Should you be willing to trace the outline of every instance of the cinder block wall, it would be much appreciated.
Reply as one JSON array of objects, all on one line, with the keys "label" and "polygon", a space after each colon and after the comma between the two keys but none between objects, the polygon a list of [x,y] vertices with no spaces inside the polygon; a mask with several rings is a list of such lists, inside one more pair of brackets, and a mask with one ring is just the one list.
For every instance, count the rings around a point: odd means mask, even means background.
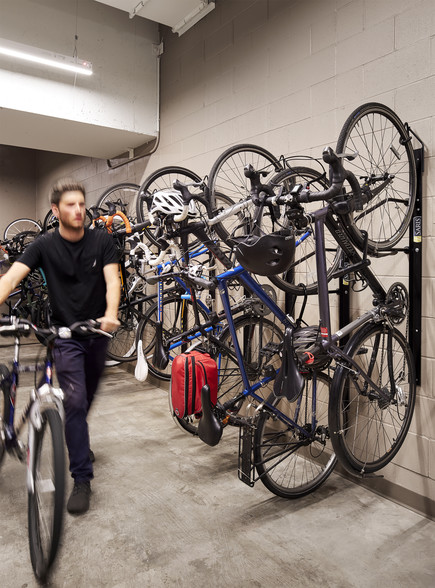
[{"label": "cinder block wall", "polygon": [[[324,145],[335,144],[344,121],[356,106],[369,101],[382,102],[393,108],[403,121],[408,122],[425,143],[424,216],[423,336],[422,381],[410,434],[393,464],[383,470],[384,478],[365,482],[370,487],[425,512],[435,514],[435,395],[433,384],[435,373],[435,324],[434,295],[435,273],[433,267],[435,164],[433,151],[435,122],[433,99],[435,87],[435,6],[432,0],[234,0],[216,0],[216,9],[180,38],[163,28],[164,53],[161,59],[161,131],[159,148],[144,166],[143,178],[158,167],[175,164],[187,166],[203,176],[209,172],[214,161],[225,148],[236,143],[251,142],[261,145],[278,155],[305,154],[319,156]],[[400,259],[373,262],[375,271],[388,284],[397,280],[407,281],[406,255]],[[351,295],[354,313],[371,305],[370,295]]]}]

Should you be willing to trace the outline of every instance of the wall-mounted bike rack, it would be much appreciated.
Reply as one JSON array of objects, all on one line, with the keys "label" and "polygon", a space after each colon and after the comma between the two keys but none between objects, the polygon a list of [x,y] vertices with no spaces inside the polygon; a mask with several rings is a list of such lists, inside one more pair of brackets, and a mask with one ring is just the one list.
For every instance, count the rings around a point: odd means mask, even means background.
[{"label": "wall-mounted bike rack", "polygon": [[[414,149],[417,177],[417,189],[415,205],[409,229],[409,245],[399,250],[408,255],[409,273],[408,287],[409,291],[409,317],[408,340],[414,356],[416,372],[416,382],[419,386],[421,382],[421,327],[422,305],[422,225],[423,218],[422,179],[424,168],[424,145],[420,138],[405,124],[408,130],[417,140],[420,144],[419,148]],[[351,288],[345,278],[340,278],[338,289],[334,291],[339,295],[339,326],[350,323],[350,298]]]}]

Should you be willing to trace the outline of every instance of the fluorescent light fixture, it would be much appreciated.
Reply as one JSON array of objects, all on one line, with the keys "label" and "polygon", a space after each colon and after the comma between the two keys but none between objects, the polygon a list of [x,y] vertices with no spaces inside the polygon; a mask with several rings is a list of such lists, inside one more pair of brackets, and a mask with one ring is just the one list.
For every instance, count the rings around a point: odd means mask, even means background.
[{"label": "fluorescent light fixture", "polygon": [[176,33],[180,36],[198,22],[210,12],[215,8],[215,2],[211,0],[202,0],[196,8],[189,13],[185,18],[172,27],[172,32]]},{"label": "fluorescent light fixture", "polygon": [[0,54],[14,58],[32,62],[76,73],[90,76],[93,73],[92,68],[92,63],[78,58],[71,57],[37,48],[4,39],[0,39]]}]

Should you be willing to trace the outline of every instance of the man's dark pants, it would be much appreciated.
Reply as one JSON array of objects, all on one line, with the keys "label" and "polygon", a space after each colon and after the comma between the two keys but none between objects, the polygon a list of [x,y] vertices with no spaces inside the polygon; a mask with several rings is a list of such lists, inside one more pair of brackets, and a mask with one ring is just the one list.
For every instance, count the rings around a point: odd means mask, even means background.
[{"label": "man's dark pants", "polygon": [[89,454],[90,447],[87,417],[105,365],[108,338],[104,336],[99,336],[94,338],[72,339],[57,339],[54,352],[55,366],[59,383],[64,393],[65,421],[65,435],[69,456],[71,474],[76,482],[90,481],[93,477],[93,469]]}]

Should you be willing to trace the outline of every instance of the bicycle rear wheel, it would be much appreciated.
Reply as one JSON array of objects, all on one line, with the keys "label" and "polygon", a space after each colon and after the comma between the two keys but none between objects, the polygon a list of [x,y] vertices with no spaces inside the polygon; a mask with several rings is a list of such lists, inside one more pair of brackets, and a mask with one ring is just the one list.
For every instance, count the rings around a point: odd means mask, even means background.
[{"label": "bicycle rear wheel", "polygon": [[[283,168],[273,154],[259,146],[248,144],[240,144],[232,147],[223,152],[213,165],[209,175],[208,185],[211,211],[217,211],[222,210],[222,200],[219,201],[218,195],[228,196],[234,204],[250,197],[250,180],[244,176],[244,166],[251,164],[256,171],[262,172],[262,183],[267,184],[273,176]],[[220,238],[226,242],[231,234],[237,230],[243,234],[250,234],[251,224],[256,208],[253,203],[247,210],[214,225],[215,229]]]},{"label": "bicycle rear wheel", "polygon": [[[334,449],[341,464],[352,473],[360,475],[377,471],[389,463],[397,453],[404,441],[410,425],[414,409],[416,393],[416,380],[414,363],[411,350],[403,335],[398,330],[382,324],[370,324],[356,332],[343,351],[361,367],[357,371],[354,366],[341,362],[337,369],[332,382],[329,409],[329,418],[331,438]],[[368,374],[374,383],[390,395],[388,400],[381,398],[361,376],[361,372]]]},{"label": "bicycle rear wheel", "polygon": [[[288,270],[283,274],[268,277],[270,281],[281,290],[293,295],[315,294],[317,290],[317,271],[315,253],[315,241],[313,229],[309,227],[296,228],[296,244],[294,261]],[[295,167],[281,172],[272,179],[271,184],[283,189],[282,194],[290,194],[292,189],[298,184],[308,184],[312,192],[322,191],[328,188],[328,183],[324,175],[310,168],[302,167]],[[340,265],[343,255],[335,240],[325,226],[325,249],[328,280],[332,279],[334,273]],[[318,209],[323,205],[319,201],[311,204],[304,204],[304,210],[308,213]],[[287,214],[291,209],[281,211],[281,218],[284,226],[288,224]]]},{"label": "bicycle rear wheel", "polygon": [[[289,402],[285,397],[279,398],[271,395],[270,400],[277,413],[264,409],[260,415],[254,438],[254,463],[261,481],[271,492],[284,498],[299,498],[316,490],[328,477],[335,467],[337,460],[329,439],[328,418],[328,402],[330,379],[325,375],[319,372],[315,374],[306,373],[305,378],[305,387],[300,397],[294,402]],[[292,420],[295,424],[291,424],[288,419]]]},{"label": "bicycle rear wheel", "polygon": [[[344,124],[337,142],[337,153],[359,152],[355,160],[346,162],[345,167],[364,180],[371,192],[363,210],[350,215],[348,221],[350,235],[359,248],[363,247],[364,239],[363,230],[368,233],[369,251],[388,250],[398,243],[405,233],[410,223],[416,199],[416,170],[414,154],[409,130],[392,110],[384,105],[376,103],[367,103],[354,110]],[[385,182],[385,187],[376,195],[376,190]]]},{"label": "bicycle rear wheel", "polygon": [[28,490],[28,526],[30,553],[32,565],[35,575],[41,582],[45,581],[57,554],[62,530],[65,486],[65,466],[63,424],[59,414],[56,409],[49,408],[41,412],[42,425],[39,430],[35,430],[34,461],[31,465],[31,472],[33,483],[33,488]]}]

